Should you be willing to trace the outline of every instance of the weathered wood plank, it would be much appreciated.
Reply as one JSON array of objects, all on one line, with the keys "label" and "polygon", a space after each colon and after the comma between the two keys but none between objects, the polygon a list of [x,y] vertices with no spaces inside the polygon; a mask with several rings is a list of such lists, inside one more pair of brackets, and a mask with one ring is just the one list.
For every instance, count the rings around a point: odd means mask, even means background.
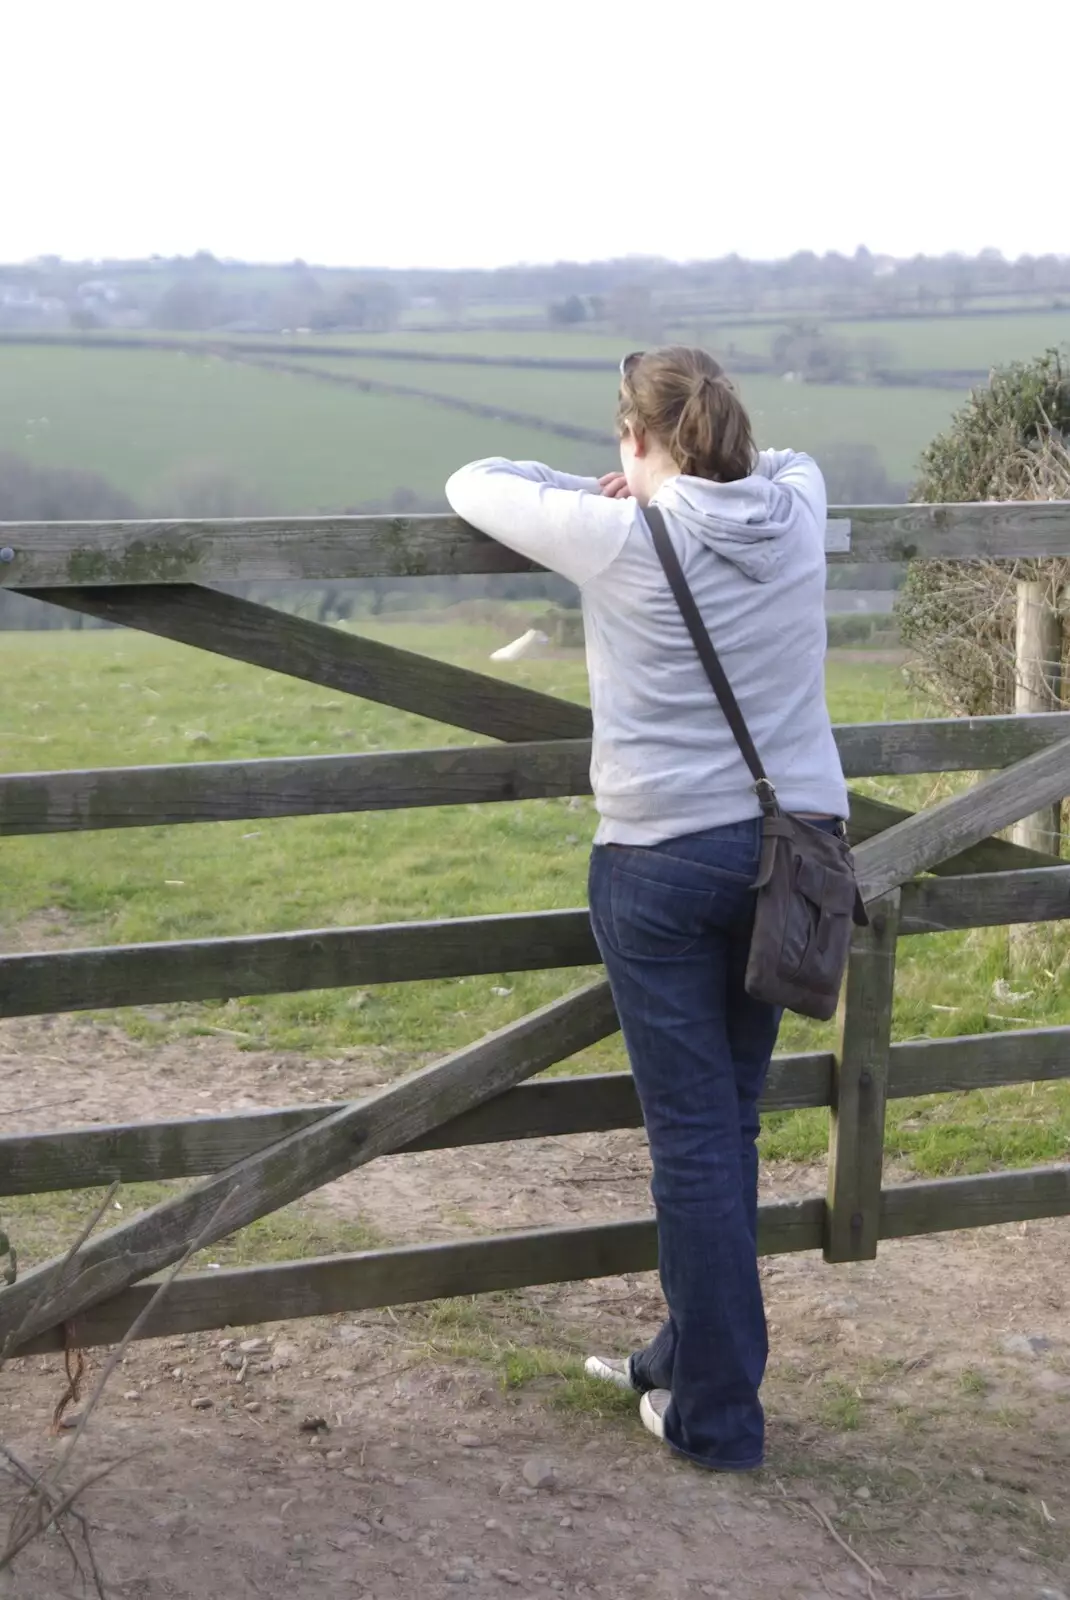
[{"label": "weathered wood plank", "polygon": [[581,739],[487,746],[467,746],[368,754],[276,758],[245,762],[201,762],[143,767],[0,775],[0,835],[35,834],[227,820],[259,820],[287,816],[512,801],[590,793],[590,741]]},{"label": "weathered wood plank", "polygon": [[[91,1306],[181,1259],[193,1239],[209,1244],[383,1154],[405,1144],[615,1031],[618,1023],[607,983],[597,983],[544,1007],[484,1039],[286,1138],[176,1197],[91,1240],[82,1249],[58,1290],[51,1289],[57,1263],[45,1263],[0,1292],[0,1348],[16,1331],[25,1339],[55,1323],[78,1317]],[[48,1310],[35,1303],[47,1298]],[[47,1281],[50,1294],[40,1296]]]},{"label": "weathered wood plank", "polygon": [[574,910],[319,930],[183,942],[167,942],[0,956],[0,1017],[270,993],[592,965],[600,960],[585,910]]},{"label": "weathered wood plank", "polygon": [[[143,1337],[365,1309],[556,1282],[653,1270],[658,1257],[654,1220],[645,1219],[564,1229],[538,1230],[428,1246],[420,1246],[178,1277],[155,1315],[140,1330]],[[822,1202],[816,1198],[765,1204],[759,1211],[759,1251],[769,1255],[816,1248],[820,1242]],[[76,1334],[82,1346],[118,1341],[151,1296],[154,1285],[145,1282],[79,1315]],[[62,1331],[56,1327],[19,1346],[22,1354],[62,1349]]]},{"label": "weathered wood plank", "polygon": [[910,818],[861,845],[855,853],[862,896],[869,902],[923,871],[929,870],[1028,814],[1070,793],[1070,740],[1064,740],[985,779],[965,793],[958,794]]},{"label": "weathered wood plank", "polygon": [[972,560],[980,559],[1001,560],[1054,557],[1070,554],[1070,503],[1059,502],[1019,504],[986,502],[939,505],[912,505],[838,508],[832,514],[849,514],[853,528],[849,561]]},{"label": "weathered wood plank", "polygon": [[840,1045],[833,1074],[824,1248],[825,1261],[834,1263],[875,1258],[877,1251],[887,1089],[900,903],[899,890],[893,890],[870,907],[870,926],[855,931],[840,1014]]},{"label": "weathered wood plank", "polygon": [[[219,1173],[253,1152],[342,1109],[338,1102],[254,1112],[0,1136],[0,1194],[30,1194],[108,1184],[115,1178],[130,1183]],[[397,1153],[641,1126],[641,1113],[630,1074],[612,1073],[538,1081],[523,1085],[413,1141]],[[1026,1082],[1054,1081],[1070,1077],[1070,1026],[902,1042],[891,1046],[887,1096],[901,1098],[990,1088]],[[829,1105],[833,1055],[815,1053],[774,1058],[762,1102],[763,1113]]]},{"label": "weathered wood plank", "polygon": [[[0,836],[232,820],[259,820],[288,816],[460,804],[489,803],[590,793],[590,741],[583,738],[483,747],[448,747],[437,749],[31,773],[0,774]],[[1067,736],[1070,712],[1030,717],[1001,717],[837,726],[834,730],[847,777],[953,770],[985,770],[1014,762]],[[908,815],[908,811],[855,795],[853,835],[859,842]],[[975,847],[976,871],[1007,859],[1022,867],[1035,861],[1006,852],[1004,840]]]},{"label": "weathered wood plank", "polygon": [[962,1177],[891,1187],[882,1196],[881,1238],[896,1238],[1070,1214],[1070,1165]]},{"label": "weathered wood plank", "polygon": [[[599,957],[584,909],[567,910],[189,941],[180,941],[0,956],[0,1016],[27,1015],[335,987],[344,987],[599,964]],[[915,882],[904,885],[899,933],[909,935],[1028,921],[1065,920],[1070,914],[1070,865]]]},{"label": "weathered wood plank", "polygon": [[[339,1102],[257,1112],[0,1136],[0,1194],[29,1194],[107,1184],[117,1177],[125,1183],[205,1175],[222,1171],[253,1152],[341,1110]],[[536,1081],[517,1087],[405,1145],[396,1154],[533,1138],[639,1127],[643,1119],[630,1073],[620,1072]],[[763,1113],[829,1104],[833,1057],[822,1052],[774,1058],[762,1102]]]},{"label": "weathered wood plank", "polygon": [[[656,1261],[656,1235],[653,1220],[640,1220],[573,1229],[537,1230],[527,1233],[178,1277],[156,1315],[140,1330],[143,1338],[319,1315],[652,1269]],[[881,1198],[881,1238],[892,1238],[1070,1214],[1070,1170],[1069,1166],[902,1185],[885,1190]],[[759,1250],[764,1255],[820,1248],[824,1205],[819,1196],[761,1206],[759,1214]],[[77,1338],[83,1347],[119,1341],[155,1291],[151,1279],[92,1306],[77,1317]],[[48,1353],[64,1348],[63,1329],[54,1325],[22,1340],[20,1354]]]},{"label": "weathered wood plank", "polygon": [[980,771],[1005,767],[1070,736],[1070,712],[1057,712],[1031,715],[921,719],[923,720],[836,725],[834,732],[846,777],[850,778],[960,771]]},{"label": "weathered wood plank", "polygon": [[592,719],[588,708],[388,645],[227,594],[185,583],[30,591],[35,598],[335,690],[391,706],[507,742],[590,737]]},{"label": "weathered wood plank", "polygon": [[[1019,871],[1039,867],[1055,867],[1061,864],[1060,858],[1039,853],[1001,838],[991,837],[952,855],[944,861],[934,863],[928,870],[939,876]],[[856,847],[910,818],[928,814],[913,812],[852,790],[849,832],[852,845]]]},{"label": "weathered wood plank", "polygon": [[[342,517],[0,524],[0,548],[11,553],[0,565],[0,583],[10,587],[68,586],[409,576],[526,571],[534,566],[450,515]],[[1064,557],[1070,555],[1070,507],[1060,502],[835,507],[831,509],[826,545],[831,559],[900,562],[913,559],[1001,559]],[[846,518],[851,524],[851,550],[843,552],[835,523]]]},{"label": "weathered wood plank", "polygon": [[900,934],[913,935],[987,926],[1005,926],[1017,923],[1064,920],[1070,917],[1070,865],[1010,872],[1003,871],[955,878],[924,879],[903,886]]},{"label": "weathered wood plank", "polygon": [[[1061,701],[1061,670],[1063,643],[1062,597],[1050,577],[1045,582],[1018,580],[1016,584],[1016,630],[1014,672],[1014,701],[1016,713],[1021,716],[1058,712]],[[1061,848],[1061,801],[1030,817],[1021,819],[1015,824],[1012,835],[1015,842],[1025,847],[1058,854]],[[1028,950],[1018,950],[1019,964],[1028,959]]]},{"label": "weathered wood plank", "polygon": [[907,1041],[891,1046],[889,1096],[900,1098],[993,1088],[1018,1083],[1052,1081],[1070,1078],[1070,1027],[1062,1026],[970,1035],[948,1038]]}]

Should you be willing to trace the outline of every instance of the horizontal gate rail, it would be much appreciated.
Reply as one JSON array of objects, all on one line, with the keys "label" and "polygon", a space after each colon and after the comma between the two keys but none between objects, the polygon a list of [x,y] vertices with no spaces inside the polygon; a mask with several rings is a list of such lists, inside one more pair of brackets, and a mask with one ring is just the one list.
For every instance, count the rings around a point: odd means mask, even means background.
[{"label": "horizontal gate rail", "polygon": [[[9,556],[0,569],[0,585],[19,588],[70,586],[340,579],[523,572],[537,569],[533,563],[478,533],[454,515],[378,516],[0,524],[0,537]],[[1070,557],[1070,506],[1061,502],[831,507],[826,543],[830,559],[857,562],[902,562],[914,559],[1008,559]]]},{"label": "horizontal gate rail", "polygon": [[[180,1276],[139,1333],[142,1338],[350,1311],[557,1282],[653,1270],[657,1261],[657,1240],[652,1218],[590,1226],[537,1230],[427,1246],[418,1246]],[[884,1189],[880,1197],[879,1237],[886,1239],[1070,1214],[1070,1166],[913,1183]],[[769,1203],[759,1208],[759,1252],[768,1255],[819,1249],[822,1242],[825,1206],[821,1196]],[[78,1316],[76,1337],[83,1346],[119,1340],[151,1298],[156,1286],[151,1280],[133,1286]],[[63,1349],[64,1330],[56,1326],[19,1346],[22,1354]]]},{"label": "horizontal gate rail", "polygon": [[[123,945],[0,956],[0,1016],[18,1016],[346,987],[597,965],[600,959],[585,910],[576,909],[206,939]],[[970,876],[916,880],[903,886],[900,933],[907,935],[1070,918],[1070,865]]]},{"label": "horizontal gate rail", "polygon": [[[0,1136],[0,1194],[30,1194],[105,1185],[116,1179],[129,1183],[202,1176],[220,1172],[248,1155],[341,1110],[342,1103],[321,1103],[280,1109]],[[538,1080],[521,1085],[399,1148],[394,1154],[640,1127],[641,1112],[630,1073],[613,1072]],[[1061,1026],[902,1042],[890,1046],[887,1094],[898,1099],[1070,1078],[1070,1027]],[[829,1106],[834,1062],[832,1053],[816,1052],[774,1057],[761,1106],[763,1114]]]},{"label": "horizontal gate rail", "polygon": [[[480,747],[462,746],[404,751],[12,774],[0,774],[0,836],[232,820],[258,820],[290,816],[513,801],[590,794],[588,739],[562,739]],[[996,769],[1014,763],[1069,736],[1070,712],[1037,715],[840,725],[833,729],[847,778]]]}]

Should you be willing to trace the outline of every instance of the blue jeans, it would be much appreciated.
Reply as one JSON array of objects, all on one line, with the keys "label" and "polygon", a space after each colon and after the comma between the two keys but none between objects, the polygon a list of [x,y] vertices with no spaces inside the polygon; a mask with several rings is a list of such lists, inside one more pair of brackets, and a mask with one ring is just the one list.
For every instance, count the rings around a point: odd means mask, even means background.
[{"label": "blue jeans", "polygon": [[760,846],[760,823],[755,819],[648,847],[596,846],[590,869],[590,903],[594,932],[608,973],[643,1113],[651,1151],[661,1282],[670,1315],[652,1343],[631,1358],[630,1372],[636,1389],[666,1388],[673,1396],[665,1417],[665,1440],[679,1453],[713,1470],[746,1470],[762,1464],[765,1420],[759,1394],[769,1350],[757,1261],[758,1106],[780,1023],[780,1010],[749,998],[744,987]]}]

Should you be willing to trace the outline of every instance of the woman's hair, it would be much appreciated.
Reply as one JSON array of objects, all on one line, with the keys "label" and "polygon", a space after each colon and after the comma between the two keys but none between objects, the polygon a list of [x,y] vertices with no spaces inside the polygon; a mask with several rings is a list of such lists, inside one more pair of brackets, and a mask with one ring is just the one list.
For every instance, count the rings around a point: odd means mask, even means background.
[{"label": "woman's hair", "polygon": [[626,425],[652,436],[666,448],[682,474],[730,483],[752,473],[756,455],[749,417],[736,390],[717,361],[702,349],[673,345],[627,357],[622,365],[617,424],[622,433]]}]

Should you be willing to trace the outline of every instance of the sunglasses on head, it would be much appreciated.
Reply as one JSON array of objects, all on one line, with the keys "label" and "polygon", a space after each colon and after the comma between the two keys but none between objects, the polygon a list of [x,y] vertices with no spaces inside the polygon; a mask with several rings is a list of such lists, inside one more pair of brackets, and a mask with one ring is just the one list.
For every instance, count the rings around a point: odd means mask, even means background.
[{"label": "sunglasses on head", "polygon": [[622,378],[628,378],[631,374],[635,367],[642,358],[645,352],[641,351],[634,351],[624,356],[620,363],[619,371]]}]

